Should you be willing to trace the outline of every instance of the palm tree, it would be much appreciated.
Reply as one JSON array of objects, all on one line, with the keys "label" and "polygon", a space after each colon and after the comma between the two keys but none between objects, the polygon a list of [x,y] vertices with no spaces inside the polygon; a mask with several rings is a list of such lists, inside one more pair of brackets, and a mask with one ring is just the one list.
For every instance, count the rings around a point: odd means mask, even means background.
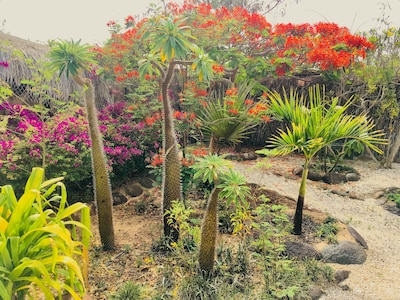
[{"label": "palm tree", "polygon": [[205,213],[203,219],[201,233],[201,238],[199,250],[199,256],[198,260],[200,269],[204,275],[210,275],[213,269],[214,264],[218,222],[218,199],[221,194],[226,199],[228,206],[233,200],[237,206],[240,201],[245,202],[247,197],[250,195],[248,186],[246,186],[246,178],[236,171],[228,168],[232,167],[230,162],[217,154],[211,154],[201,158],[191,167],[196,171],[193,179],[200,178],[204,181],[215,185],[209,197]]},{"label": "palm tree", "polygon": [[[212,70],[210,59],[197,47],[190,41],[194,39],[189,31],[190,27],[184,25],[184,19],[176,20],[171,17],[161,16],[148,21],[142,28],[142,40],[149,43],[152,50],[147,56],[139,62],[139,73],[143,76],[156,72],[161,76],[160,85],[164,113],[163,134],[163,147],[164,151],[162,188],[163,192],[163,212],[164,236],[169,238],[175,242],[179,239],[179,233],[177,227],[169,221],[169,217],[167,212],[171,209],[171,205],[174,200],[182,200],[181,169],[178,146],[172,112],[172,107],[168,95],[168,89],[174,74],[175,69],[177,65],[191,65],[202,80],[209,80]],[[194,52],[198,56],[193,60],[185,60]]]},{"label": "palm tree", "polygon": [[92,82],[89,78],[82,77],[82,71],[88,69],[90,65],[95,63],[89,45],[80,44],[80,40],[76,42],[72,41],[57,41],[50,44],[51,48],[49,55],[51,61],[49,65],[54,70],[58,71],[60,76],[64,71],[67,77],[72,76],[75,82],[84,87],[85,91],[85,105],[90,136],[92,147],[91,151],[94,186],[94,193],[98,217],[99,229],[102,245],[105,250],[110,250],[115,248],[112,206],[113,205],[112,192],[106,164],[106,157],[104,151],[103,140],[98,126],[97,115],[95,104],[95,91]]},{"label": "palm tree", "polygon": [[317,152],[336,141],[341,140],[356,140],[364,144],[365,146],[378,153],[383,153],[376,145],[386,143],[386,140],[382,138],[383,134],[381,131],[372,131],[375,125],[363,115],[355,116],[345,114],[352,102],[352,98],[341,107],[338,103],[338,99],[334,98],[327,102],[324,98],[324,93],[319,86],[310,87],[308,101],[292,89],[289,95],[284,91],[283,99],[278,92],[269,92],[270,109],[273,114],[287,121],[291,125],[285,130],[279,130],[279,134],[271,137],[269,146],[272,150],[263,149],[256,152],[260,154],[273,155],[286,155],[298,150],[303,153],[305,160],[299,191],[294,221],[294,234],[300,235],[302,231],[302,221],[303,209],[306,191],[306,182],[308,174],[310,162]]}]

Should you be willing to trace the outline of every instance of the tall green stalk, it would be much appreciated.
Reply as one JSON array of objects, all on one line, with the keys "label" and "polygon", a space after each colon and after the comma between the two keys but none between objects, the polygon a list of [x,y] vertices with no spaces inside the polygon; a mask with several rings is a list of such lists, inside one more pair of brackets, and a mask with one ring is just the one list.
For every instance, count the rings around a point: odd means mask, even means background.
[{"label": "tall green stalk", "polygon": [[162,94],[164,115],[163,132],[163,147],[164,151],[163,172],[162,188],[163,192],[163,213],[164,235],[175,242],[179,240],[179,229],[172,223],[168,222],[169,217],[167,213],[171,208],[172,201],[177,200],[182,200],[181,169],[181,164],[179,156],[178,144],[174,127],[174,121],[172,113],[172,108],[168,96],[168,88],[172,78],[175,64],[171,62],[162,82]]},{"label": "tall green stalk", "polygon": [[106,158],[104,150],[103,140],[98,125],[96,108],[95,107],[95,98],[94,87],[90,79],[75,75],[74,80],[85,88],[85,106],[87,115],[89,131],[92,145],[91,152],[93,175],[94,190],[95,202],[97,206],[98,222],[101,242],[105,250],[112,250],[115,246],[113,220],[113,205],[112,191],[108,171],[106,165]]}]

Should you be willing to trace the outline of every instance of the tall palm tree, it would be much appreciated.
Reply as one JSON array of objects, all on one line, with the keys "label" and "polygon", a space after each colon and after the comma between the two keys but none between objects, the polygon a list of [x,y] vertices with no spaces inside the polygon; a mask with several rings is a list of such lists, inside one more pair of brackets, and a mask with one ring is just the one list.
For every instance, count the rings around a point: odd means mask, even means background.
[{"label": "tall palm tree", "polygon": [[99,229],[102,245],[105,250],[110,250],[115,247],[112,206],[113,204],[112,193],[106,161],[102,136],[98,126],[97,115],[95,104],[95,90],[91,80],[82,76],[84,70],[89,68],[90,64],[94,64],[93,56],[90,50],[90,46],[85,44],[81,45],[80,40],[76,42],[72,41],[57,41],[50,44],[51,48],[49,55],[51,61],[49,65],[54,70],[58,71],[60,75],[65,72],[67,77],[71,75],[76,83],[84,87],[85,93],[85,105],[90,137],[92,145],[91,153],[93,174],[94,190],[95,201],[97,206]]},{"label": "tall palm tree", "polygon": [[[179,237],[177,226],[170,222],[168,212],[171,208],[172,201],[177,200],[182,200],[181,171],[181,164],[179,156],[179,152],[172,112],[172,108],[168,94],[168,89],[173,78],[174,72],[177,65],[191,65],[194,70],[199,74],[200,79],[209,80],[212,69],[208,56],[192,43],[193,38],[190,31],[190,27],[184,25],[185,19],[176,20],[171,17],[160,16],[146,22],[141,31],[142,35],[142,40],[150,44],[151,51],[144,60],[139,61],[139,72],[142,76],[156,72],[161,76],[160,85],[164,113],[163,134],[163,147],[164,151],[162,188],[163,192],[163,211],[164,235],[173,241],[177,241]],[[198,56],[193,60],[185,60],[194,52]]]},{"label": "tall palm tree", "polygon": [[317,152],[326,146],[343,139],[350,140],[357,140],[372,150],[378,153],[383,153],[376,145],[386,143],[381,131],[373,131],[374,124],[363,115],[355,116],[346,114],[346,111],[352,103],[351,99],[341,106],[338,103],[338,99],[334,98],[326,102],[324,91],[318,86],[310,88],[308,100],[291,89],[289,95],[284,91],[283,97],[277,92],[269,92],[270,109],[273,114],[287,121],[291,125],[285,130],[279,130],[279,134],[272,137],[269,141],[269,146],[272,150],[263,149],[256,152],[260,154],[273,155],[286,155],[298,150],[303,153],[305,160],[299,191],[294,219],[294,234],[300,235],[302,231],[302,223],[303,209],[306,191],[306,182],[308,174],[310,162]]}]

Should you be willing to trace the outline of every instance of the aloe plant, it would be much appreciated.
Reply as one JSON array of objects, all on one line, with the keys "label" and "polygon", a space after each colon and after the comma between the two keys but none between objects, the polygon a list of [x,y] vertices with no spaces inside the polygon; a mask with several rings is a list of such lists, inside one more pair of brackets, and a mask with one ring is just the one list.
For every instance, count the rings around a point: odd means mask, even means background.
[{"label": "aloe plant", "polygon": [[74,42],[61,41],[59,42],[53,42],[49,54],[51,60],[50,67],[58,71],[60,75],[65,72],[67,76],[71,75],[76,83],[84,87],[85,91],[85,105],[91,142],[92,144],[91,153],[93,174],[95,202],[97,206],[98,219],[100,236],[103,248],[106,250],[114,249],[115,243],[112,207],[113,209],[113,201],[109,175],[107,168],[105,155],[103,141],[98,125],[97,111],[95,105],[95,90],[90,78],[84,78],[81,74],[83,70],[88,69],[90,64],[94,64],[93,55],[90,51],[90,46],[86,45],[81,45],[80,41]]},{"label": "aloe plant", "polygon": [[[88,284],[88,251],[90,236],[90,210],[88,206],[78,202],[68,207],[66,190],[61,177],[44,181],[44,168],[34,168],[27,182],[23,195],[17,201],[12,185],[1,186],[0,199],[0,299],[25,299],[26,295],[33,299],[39,299],[39,291],[47,299],[54,299],[53,293],[57,293],[57,297],[61,299],[62,294],[67,293],[75,299],[81,299]],[[72,215],[81,212],[81,222],[72,219]],[[79,241],[78,236],[82,236]]]}]

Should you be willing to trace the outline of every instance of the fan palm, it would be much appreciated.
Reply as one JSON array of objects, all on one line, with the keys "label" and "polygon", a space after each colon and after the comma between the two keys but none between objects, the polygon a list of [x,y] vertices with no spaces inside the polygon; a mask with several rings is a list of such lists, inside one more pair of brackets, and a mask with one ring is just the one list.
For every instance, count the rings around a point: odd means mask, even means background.
[{"label": "fan palm", "polygon": [[51,61],[49,65],[51,69],[58,71],[60,75],[65,72],[67,77],[71,75],[76,82],[85,88],[85,104],[89,130],[92,147],[91,151],[94,186],[95,201],[97,205],[97,209],[100,235],[102,244],[105,250],[113,249],[115,245],[114,240],[114,236],[112,207],[113,203],[111,186],[107,169],[102,136],[98,127],[97,114],[95,104],[95,94],[94,87],[90,79],[82,77],[81,72],[90,68],[90,64],[94,64],[93,55],[90,51],[90,46],[85,44],[80,44],[80,41],[57,41],[50,44],[51,48],[49,55]]},{"label": "fan palm", "polygon": [[276,92],[271,92],[269,96],[271,112],[287,121],[291,126],[283,130],[279,130],[279,134],[271,137],[269,146],[272,150],[265,149],[257,151],[257,153],[271,155],[286,155],[298,150],[303,153],[305,159],[294,220],[294,234],[301,234],[302,230],[302,219],[304,202],[306,191],[306,181],[310,162],[317,152],[326,146],[343,139],[359,141],[372,150],[378,153],[382,152],[376,145],[386,143],[381,131],[377,130],[373,132],[374,124],[363,115],[355,116],[346,114],[346,111],[352,103],[351,99],[342,106],[339,105],[336,97],[329,102],[324,101],[324,94],[318,85],[309,89],[309,98],[307,103],[305,98],[292,90],[289,95],[285,91],[283,98]]}]

